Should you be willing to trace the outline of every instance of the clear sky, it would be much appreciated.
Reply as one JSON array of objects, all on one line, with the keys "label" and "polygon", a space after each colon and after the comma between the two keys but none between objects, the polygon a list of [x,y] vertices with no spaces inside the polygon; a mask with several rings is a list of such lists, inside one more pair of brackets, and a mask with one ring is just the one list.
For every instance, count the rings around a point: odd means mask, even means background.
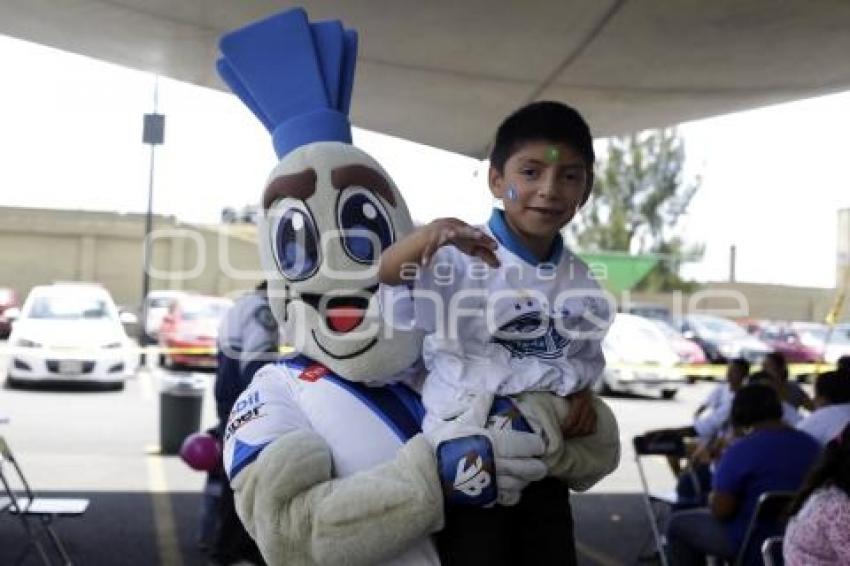
[{"label": "clear sky", "polygon": [[[850,125],[850,96],[849,92],[683,124],[680,129],[686,139],[688,176],[700,175],[704,181],[681,228],[687,239],[706,244],[705,260],[688,268],[685,274],[703,281],[727,278],[729,245],[737,245],[737,279],[743,281],[828,287],[835,283],[837,209],[850,207],[850,175],[847,168]],[[0,36],[0,54],[6,79],[0,93],[0,205],[140,212],[146,210],[150,151],[141,141],[142,115],[153,110],[154,76],[144,73]],[[159,111],[166,115],[165,144],[156,151],[154,211],[194,222],[217,222],[222,208],[256,202],[267,175],[276,162],[268,134],[233,95],[165,79],[159,79]],[[485,185],[486,165],[473,159],[356,128],[354,141],[381,162],[401,189],[417,222],[448,215],[479,223],[485,219],[493,202]]]}]

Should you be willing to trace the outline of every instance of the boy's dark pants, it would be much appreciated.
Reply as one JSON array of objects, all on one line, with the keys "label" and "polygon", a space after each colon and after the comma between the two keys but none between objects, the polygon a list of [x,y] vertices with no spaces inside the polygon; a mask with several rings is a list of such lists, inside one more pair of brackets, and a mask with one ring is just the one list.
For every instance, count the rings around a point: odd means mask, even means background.
[{"label": "boy's dark pants", "polygon": [[437,536],[437,544],[443,566],[483,564],[494,566],[541,565],[575,566],[577,562],[568,487],[557,479],[548,478],[531,484],[523,491],[521,500],[516,506],[508,507],[497,506],[492,508],[456,507],[447,509],[445,527]]}]

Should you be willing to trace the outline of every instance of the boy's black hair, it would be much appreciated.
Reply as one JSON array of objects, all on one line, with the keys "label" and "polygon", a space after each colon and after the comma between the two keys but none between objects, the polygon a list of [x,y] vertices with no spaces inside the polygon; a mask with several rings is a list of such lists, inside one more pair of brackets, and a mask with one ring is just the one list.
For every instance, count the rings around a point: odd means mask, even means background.
[{"label": "boy's black hair", "polygon": [[837,361],[837,368],[839,371],[850,372],[850,355],[842,355]]},{"label": "boy's black hair", "polygon": [[526,143],[537,141],[566,144],[579,153],[585,160],[588,173],[592,173],[595,160],[592,135],[588,124],[578,111],[568,105],[554,101],[539,101],[527,105],[517,110],[505,119],[498,128],[490,155],[490,165],[503,174],[507,160]]},{"label": "boy's black hair", "polygon": [[842,371],[829,371],[819,376],[815,383],[815,395],[826,400],[831,404],[841,404],[850,403],[850,375]]},{"label": "boy's black hair", "polygon": [[774,389],[766,385],[752,384],[744,387],[736,393],[732,404],[731,419],[733,426],[740,428],[746,428],[761,422],[781,419],[783,414],[782,406],[778,395]]}]

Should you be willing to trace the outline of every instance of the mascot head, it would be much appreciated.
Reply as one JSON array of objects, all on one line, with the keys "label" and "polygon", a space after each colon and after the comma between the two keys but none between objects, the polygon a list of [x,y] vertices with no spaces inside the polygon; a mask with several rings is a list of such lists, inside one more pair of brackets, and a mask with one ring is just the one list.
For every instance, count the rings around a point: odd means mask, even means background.
[{"label": "mascot head", "polygon": [[378,297],[377,266],[381,251],[412,229],[410,214],[394,182],[374,159],[351,144],[351,127],[347,116],[352,92],[357,44],[356,31],[344,29],[339,21],[310,23],[304,10],[292,9],[228,34],[221,39],[218,73],[270,132],[279,161],[262,192],[258,237],[261,260],[268,281],[271,306],[287,340],[299,351],[345,378],[358,381],[386,378],[411,365],[419,357],[420,334],[395,328],[385,322]]}]

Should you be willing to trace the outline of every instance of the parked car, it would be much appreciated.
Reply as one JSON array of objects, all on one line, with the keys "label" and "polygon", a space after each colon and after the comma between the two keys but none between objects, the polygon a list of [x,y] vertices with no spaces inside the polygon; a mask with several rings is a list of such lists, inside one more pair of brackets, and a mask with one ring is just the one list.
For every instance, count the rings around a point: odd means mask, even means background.
[{"label": "parked car", "polygon": [[672,399],[685,381],[675,366],[679,363],[679,357],[670,345],[666,337],[654,322],[642,317],[625,313],[617,313],[607,335],[602,344],[606,359],[606,368],[597,384],[597,390],[611,390],[642,394],[656,394],[665,399]]},{"label": "parked car", "polygon": [[663,320],[657,319],[652,319],[652,321],[662,332],[667,339],[673,349],[679,357],[680,362],[684,364],[703,364],[707,363],[707,358],[703,350],[695,341],[685,338],[681,333],[668,323]]},{"label": "parked car", "polygon": [[13,321],[19,316],[18,303],[17,295],[13,289],[9,288],[0,288],[0,339],[4,339],[8,338],[11,331]]},{"label": "parked car", "polygon": [[732,358],[741,357],[753,363],[761,363],[765,356],[772,351],[770,347],[759,339],[749,335],[743,327],[732,321],[721,317],[705,314],[691,314],[681,318],[678,324],[679,329],[686,338],[693,340],[700,345],[711,363],[725,363]]},{"label": "parked car", "polygon": [[829,363],[836,363],[839,358],[843,356],[850,355],[850,324],[838,324],[833,327],[831,332],[827,330],[824,335],[824,341],[828,335],[828,342],[825,346],[823,356],[825,361]]},{"label": "parked car", "polygon": [[14,325],[9,341],[11,349],[6,383],[12,386],[26,382],[47,381],[77,381],[96,382],[122,388],[126,379],[135,372],[137,360],[135,347],[122,327],[117,309],[108,291],[96,284],[56,284],[36,287],[31,290],[21,310],[20,316]]},{"label": "parked car", "polygon": [[624,312],[650,319],[663,321],[669,324],[673,321],[672,313],[670,312],[669,308],[663,305],[651,303],[630,303],[624,308]]},{"label": "parked car", "polygon": [[789,363],[814,363],[821,360],[823,353],[823,347],[811,346],[804,344],[797,330],[787,324],[765,321],[751,321],[747,325],[750,334],[761,340],[773,350],[781,353]]},{"label": "parked car", "polygon": [[144,324],[145,336],[150,342],[155,343],[158,341],[158,333],[164,317],[168,314],[170,308],[175,299],[185,296],[187,292],[176,290],[159,290],[149,292],[145,298],[142,307],[142,315],[145,319]]},{"label": "parked car", "polygon": [[794,321],[789,324],[790,328],[796,332],[801,342],[805,345],[820,351],[823,354],[826,339],[829,328],[825,323]]},{"label": "parked car", "polygon": [[218,327],[223,316],[232,305],[232,301],[226,298],[198,295],[184,295],[174,299],[159,329],[159,344],[164,349],[161,357],[162,365],[168,368],[187,367],[206,369],[215,369],[217,365],[216,346]]}]

